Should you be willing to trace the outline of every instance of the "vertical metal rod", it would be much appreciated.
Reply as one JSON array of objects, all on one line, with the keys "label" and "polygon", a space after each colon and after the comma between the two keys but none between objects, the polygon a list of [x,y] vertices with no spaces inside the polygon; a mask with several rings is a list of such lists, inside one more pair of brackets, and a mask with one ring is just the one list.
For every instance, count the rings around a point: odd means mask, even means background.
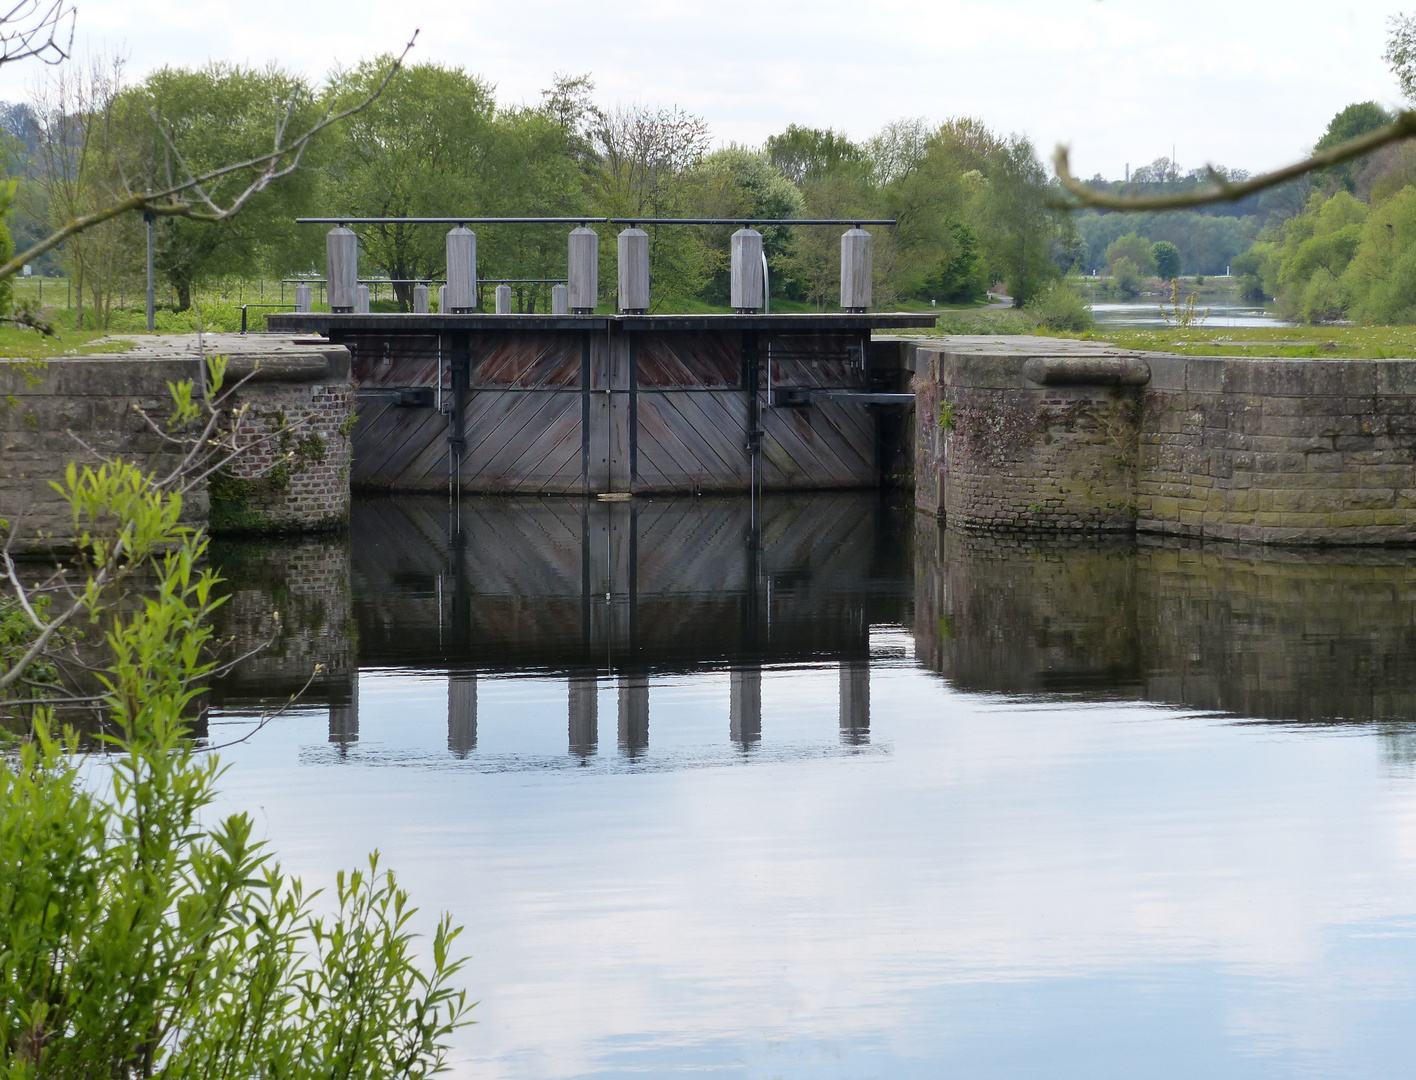
[{"label": "vertical metal rod", "polygon": [[154,257],[154,231],[155,215],[151,213],[144,213],[144,219],[146,226],[146,328],[150,332],[155,331]]}]

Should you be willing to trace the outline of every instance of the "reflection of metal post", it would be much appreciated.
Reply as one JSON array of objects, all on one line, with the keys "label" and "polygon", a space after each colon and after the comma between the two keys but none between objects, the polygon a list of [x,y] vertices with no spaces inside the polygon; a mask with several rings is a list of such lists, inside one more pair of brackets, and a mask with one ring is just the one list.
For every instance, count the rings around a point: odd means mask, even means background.
[{"label": "reflection of metal post", "polygon": [[631,758],[638,757],[648,746],[649,714],[649,692],[647,675],[620,676],[618,691],[618,726],[619,746],[622,753]]},{"label": "reflection of metal post", "polygon": [[449,444],[449,487],[453,498],[460,498],[460,464],[464,448],[464,414],[470,383],[470,335],[463,330],[450,334],[451,406],[447,439]]},{"label": "reflection of metal post", "polygon": [[456,756],[462,759],[477,748],[477,679],[475,673],[454,673],[449,675],[448,692],[448,750]]},{"label": "reflection of metal post", "polygon": [[358,679],[356,670],[351,675],[349,683],[349,701],[347,705],[331,705],[329,712],[329,743],[345,746],[359,742],[359,720]]},{"label": "reflection of metal post", "polygon": [[749,668],[732,670],[730,674],[730,737],[744,749],[761,740],[761,684],[762,678],[760,665]]},{"label": "reflection of metal post", "polygon": [[598,683],[594,676],[572,676],[568,679],[569,752],[583,759],[592,756],[597,752],[598,740]]},{"label": "reflection of metal post", "polygon": [[849,660],[840,662],[840,705],[839,722],[841,742],[846,745],[863,745],[869,743],[870,727],[870,668],[868,660]]}]

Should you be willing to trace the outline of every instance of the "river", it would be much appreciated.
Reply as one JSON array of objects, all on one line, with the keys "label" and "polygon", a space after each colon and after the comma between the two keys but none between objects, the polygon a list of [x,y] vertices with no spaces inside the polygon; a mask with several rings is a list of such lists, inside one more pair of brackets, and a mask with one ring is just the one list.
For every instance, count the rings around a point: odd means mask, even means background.
[{"label": "river", "polygon": [[[1088,305],[1098,326],[1107,327],[1145,329],[1165,329],[1175,323],[1174,306],[1167,300],[1164,305],[1156,301],[1100,302]],[[1198,314],[1203,317],[1200,326],[1211,329],[1290,327],[1298,325],[1280,318],[1273,310],[1262,305],[1234,303],[1232,297],[1226,297],[1222,302],[1197,304]],[[1167,320],[1166,311],[1171,313]]]},{"label": "river", "polygon": [[222,809],[250,811],[289,869],[319,887],[376,848],[414,894],[423,930],[445,909],[461,924],[476,1025],[457,1035],[452,1074],[472,1078],[632,1077],[1392,1077],[1409,1075],[1416,1030],[1416,553],[1290,550],[1174,542],[1046,543],[961,536],[871,494],[700,500],[367,500],[356,503],[350,539],[217,546],[231,594],[220,629],[245,645],[283,621],[272,649],[215,685],[210,739],[227,744],[320,662],[329,666],[300,706],[223,752]]}]

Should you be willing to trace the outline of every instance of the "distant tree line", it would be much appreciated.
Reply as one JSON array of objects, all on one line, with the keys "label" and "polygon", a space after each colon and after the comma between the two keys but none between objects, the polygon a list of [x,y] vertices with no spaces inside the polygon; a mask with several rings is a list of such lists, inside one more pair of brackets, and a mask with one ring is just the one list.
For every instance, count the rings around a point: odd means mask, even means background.
[{"label": "distant tree line", "polygon": [[[713,148],[707,122],[678,108],[606,108],[596,102],[590,76],[557,76],[535,106],[500,105],[487,81],[460,68],[421,63],[403,68],[375,103],[311,143],[301,169],[253,194],[240,214],[217,223],[165,218],[156,221],[156,273],[182,310],[203,285],[222,279],[321,273],[324,228],[294,225],[296,216],[348,214],[352,216],[891,217],[899,226],[876,229],[876,304],[973,302],[999,281],[1019,305],[1045,292],[1081,259],[1084,246],[1027,138],[999,135],[974,119],[898,121],[858,143],[833,130],[791,126],[759,147]],[[287,108],[310,113],[365,96],[388,69],[387,57],[334,72],[318,87],[280,69],[215,64],[199,69],[164,68],[134,82],[117,63],[61,66],[28,103],[0,105],[14,190],[7,221],[21,244],[98,205],[114,188],[159,188],[174,171],[196,171],[250,155],[269,143],[272,123]],[[137,295],[142,285],[144,225],[131,213],[72,237],[39,265],[68,274],[91,323],[104,326],[119,294]],[[651,273],[660,310],[727,303],[729,227],[651,227]],[[765,230],[773,298],[824,308],[837,302],[839,230],[780,226]],[[480,226],[479,269],[484,278],[544,278],[564,274],[565,229],[556,227]],[[398,279],[431,279],[443,274],[443,228],[396,225],[360,226],[362,274]],[[603,301],[614,302],[613,239],[604,228]],[[544,292],[528,286],[515,299],[522,311],[544,302]],[[412,287],[399,285],[392,304],[407,309]]]}]

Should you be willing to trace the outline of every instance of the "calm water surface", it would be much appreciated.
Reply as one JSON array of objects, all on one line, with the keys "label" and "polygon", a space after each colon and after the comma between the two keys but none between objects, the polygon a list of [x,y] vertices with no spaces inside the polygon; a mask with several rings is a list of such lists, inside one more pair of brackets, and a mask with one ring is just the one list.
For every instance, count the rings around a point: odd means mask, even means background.
[{"label": "calm water surface", "polygon": [[1185,1077],[1410,1076],[1416,1041],[1416,556],[1387,552],[1297,553],[1231,546],[1010,544],[956,536],[870,495],[766,501],[488,501],[384,500],[358,504],[350,541],[218,548],[233,591],[222,632],[253,641],[278,606],[285,627],[273,650],[216,687],[215,742],[244,734],[261,703],[301,684],[314,661],[330,665],[300,710],[225,751],[224,808],[252,810],[289,869],[322,886],[377,847],[424,908],[424,928],[445,908],[462,924],[477,1025],[458,1035],[454,1074],[466,1077]]},{"label": "calm water surface", "polygon": [[[1254,304],[1212,303],[1197,302],[1199,313],[1209,312],[1202,325],[1207,328],[1291,327],[1298,324],[1280,319],[1272,310]],[[1089,306],[1095,320],[1100,326],[1164,329],[1168,326],[1158,300],[1125,302],[1094,303]],[[1165,311],[1174,311],[1167,297]]]}]

